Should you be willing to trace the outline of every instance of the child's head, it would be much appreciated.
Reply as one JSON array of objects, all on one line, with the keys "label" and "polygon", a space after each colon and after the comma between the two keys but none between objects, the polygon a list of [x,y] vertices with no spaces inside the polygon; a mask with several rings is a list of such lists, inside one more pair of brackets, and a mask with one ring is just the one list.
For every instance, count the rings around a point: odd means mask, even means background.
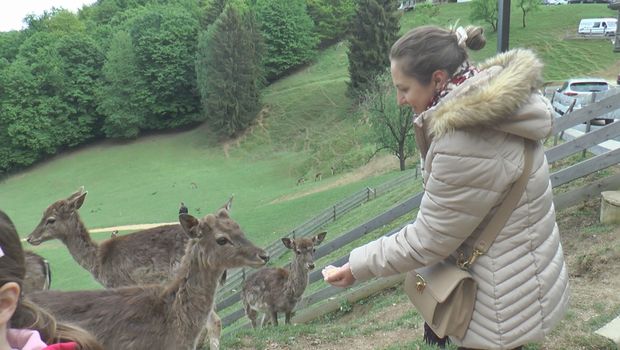
[{"label": "child's head", "polygon": [[25,261],[23,249],[15,227],[8,216],[0,209],[0,330],[6,339],[6,332],[8,328],[22,328],[35,330],[39,332],[42,340],[49,344],[68,341],[76,342],[81,350],[99,350],[103,349],[93,336],[81,328],[66,324],[57,323],[53,316],[36,305],[21,297],[21,288],[25,273]]},{"label": "child's head", "polygon": [[25,264],[23,251],[19,237],[13,224],[8,216],[4,212],[0,211],[0,328],[6,328],[18,305],[20,296],[22,283],[25,275]]}]

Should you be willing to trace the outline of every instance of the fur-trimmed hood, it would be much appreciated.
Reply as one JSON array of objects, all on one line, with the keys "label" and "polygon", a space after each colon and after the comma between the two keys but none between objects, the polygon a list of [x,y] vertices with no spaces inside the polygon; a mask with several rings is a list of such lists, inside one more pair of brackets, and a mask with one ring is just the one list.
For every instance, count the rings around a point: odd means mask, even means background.
[{"label": "fur-trimmed hood", "polygon": [[440,137],[455,130],[474,127],[489,127],[530,139],[539,140],[547,136],[552,131],[553,116],[550,104],[538,91],[542,85],[542,76],[543,64],[532,51],[525,49],[515,49],[490,58],[478,67],[481,71],[447,95],[438,105],[420,115],[428,124],[428,132],[434,137]]}]

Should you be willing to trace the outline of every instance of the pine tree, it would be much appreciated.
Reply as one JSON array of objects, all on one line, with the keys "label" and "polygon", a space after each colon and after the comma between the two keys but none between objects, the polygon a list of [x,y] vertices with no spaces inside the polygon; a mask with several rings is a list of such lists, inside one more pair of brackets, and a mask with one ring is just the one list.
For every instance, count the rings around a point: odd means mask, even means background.
[{"label": "pine tree", "polygon": [[353,28],[348,55],[350,80],[349,85],[349,95],[353,97],[359,97],[372,88],[374,82],[378,76],[382,74],[389,65],[389,50],[398,36],[400,16],[397,9],[397,3],[393,0],[360,0],[353,22]]},{"label": "pine tree", "polygon": [[196,66],[203,109],[206,113],[209,124],[219,135],[232,136],[248,127],[260,110],[260,91],[263,81],[263,72],[261,64],[263,48],[262,39],[254,16],[248,9],[241,11],[232,5],[227,5],[220,16],[207,32],[200,36],[198,48],[198,58]]}]

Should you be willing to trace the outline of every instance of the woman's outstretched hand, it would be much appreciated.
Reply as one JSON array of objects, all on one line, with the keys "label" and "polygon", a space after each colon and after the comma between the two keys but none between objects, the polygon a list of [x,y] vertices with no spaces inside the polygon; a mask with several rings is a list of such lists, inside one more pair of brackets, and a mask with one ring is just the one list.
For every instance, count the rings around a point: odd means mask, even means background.
[{"label": "woman's outstretched hand", "polygon": [[342,288],[350,286],[355,282],[355,277],[354,277],[350,268],[349,263],[347,263],[340,267],[335,267],[331,265],[326,266],[322,271],[323,276],[325,281],[330,284],[337,287],[342,287]]}]

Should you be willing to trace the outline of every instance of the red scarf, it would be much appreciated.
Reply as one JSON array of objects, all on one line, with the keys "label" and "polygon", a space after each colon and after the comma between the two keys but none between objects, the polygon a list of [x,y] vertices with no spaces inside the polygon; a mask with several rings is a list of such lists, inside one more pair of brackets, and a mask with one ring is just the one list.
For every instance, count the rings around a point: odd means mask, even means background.
[{"label": "red scarf", "polygon": [[434,106],[438,104],[441,99],[448,94],[455,88],[460,85],[468,79],[472,77],[477,74],[479,70],[473,66],[472,66],[465,60],[461,65],[446,84],[438,91],[437,91],[427,107],[427,110]]}]

